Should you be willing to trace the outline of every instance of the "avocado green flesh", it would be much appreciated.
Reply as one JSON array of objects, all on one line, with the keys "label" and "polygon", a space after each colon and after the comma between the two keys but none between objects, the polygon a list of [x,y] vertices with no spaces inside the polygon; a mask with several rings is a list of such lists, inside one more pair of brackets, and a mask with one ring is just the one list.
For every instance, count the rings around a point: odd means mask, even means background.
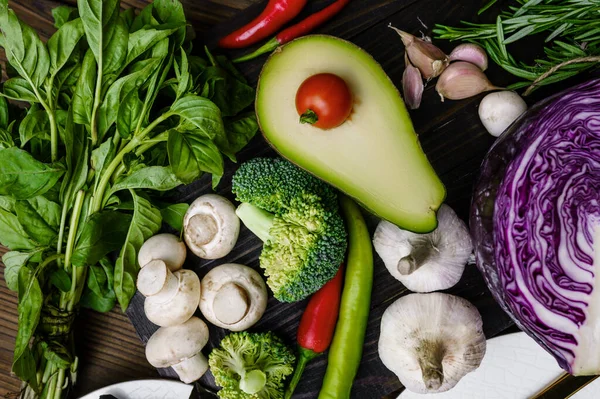
[{"label": "avocado green flesh", "polygon": [[[351,43],[330,36],[312,35],[290,42],[271,56],[263,68],[257,89],[256,112],[264,136],[281,155],[354,198],[373,213],[405,229],[417,232],[429,232],[437,227],[436,212],[445,197],[445,189],[422,150],[404,104],[396,88],[376,61],[368,54]],[[324,130],[300,122],[295,103],[296,90],[306,78],[319,73],[333,73],[345,80],[354,96],[353,110],[349,119],[336,128]]]}]

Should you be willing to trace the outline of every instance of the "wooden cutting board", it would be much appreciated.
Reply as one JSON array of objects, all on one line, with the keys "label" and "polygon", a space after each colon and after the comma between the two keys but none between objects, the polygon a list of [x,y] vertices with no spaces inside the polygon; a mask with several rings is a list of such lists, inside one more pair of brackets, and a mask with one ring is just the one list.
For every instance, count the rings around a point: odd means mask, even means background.
[{"label": "wooden cutting board", "polygon": [[[488,0],[463,0],[459,1],[435,0],[353,0],[338,17],[318,31],[350,40],[373,55],[397,86],[401,85],[404,49],[398,35],[387,26],[390,24],[417,35],[421,31],[428,34],[435,23],[456,25],[462,20],[492,22],[499,11],[492,9],[478,19],[477,12]],[[468,219],[472,189],[481,161],[494,140],[483,128],[476,113],[481,96],[466,100],[441,102],[431,83],[425,91],[421,108],[410,113],[424,150],[448,190],[447,202],[464,220]],[[390,276],[379,257],[375,255],[375,269],[372,302],[362,361],[352,392],[352,398],[365,399],[397,396],[402,387],[395,375],[383,366],[377,353],[380,319],[385,309],[397,298],[410,293],[399,282]],[[486,336],[491,337],[507,331],[513,323],[494,301],[477,269],[473,266],[468,266],[459,284],[446,292],[466,298],[474,304],[482,314]],[[185,267],[194,270],[202,278],[212,267],[228,262],[241,263],[260,270],[258,258],[262,245],[261,241],[243,227],[238,242],[233,252],[225,258],[214,261],[201,260],[189,254]],[[299,320],[306,303],[284,304],[270,298],[266,312],[262,319],[252,330],[259,331],[272,330],[293,344]],[[297,390],[296,398],[313,398],[317,396],[327,364],[327,356],[322,356],[310,363]],[[257,15],[263,5],[258,5],[250,8],[236,18],[199,37],[212,48],[220,36],[233,30]],[[143,311],[143,298],[138,292],[127,312],[142,340],[146,342],[157,327],[146,320]],[[177,201],[189,203],[199,196],[211,191],[209,178],[205,177],[196,183],[179,189],[176,194]],[[239,155],[239,163],[258,156],[270,156],[275,154],[259,135]],[[239,66],[252,84],[256,84],[265,56]],[[501,86],[514,82],[514,78],[492,64],[487,75],[495,84]],[[230,190],[231,176],[237,166],[230,162],[217,192],[233,200]],[[209,344],[206,353],[226,335],[227,331],[211,326]],[[331,2],[316,0],[309,3],[303,15],[308,14]],[[454,45],[444,40],[436,42],[448,54]],[[201,381],[206,387],[215,387],[209,372]],[[378,220],[369,214],[367,218],[372,233]],[[550,92],[540,90],[529,102],[542,98]],[[175,375],[169,370],[159,370],[162,375],[169,376]],[[361,161],[357,158],[356,168],[361,168]],[[555,91],[561,87],[551,87]]]}]

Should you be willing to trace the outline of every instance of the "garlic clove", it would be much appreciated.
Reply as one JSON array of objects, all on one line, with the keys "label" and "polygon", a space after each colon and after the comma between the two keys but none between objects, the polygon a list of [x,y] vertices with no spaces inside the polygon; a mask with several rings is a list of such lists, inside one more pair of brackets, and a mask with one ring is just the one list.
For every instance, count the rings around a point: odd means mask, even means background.
[{"label": "garlic clove", "polygon": [[418,38],[408,33],[394,27],[390,24],[388,26],[399,34],[406,49],[406,52],[412,64],[420,71],[422,76],[427,80],[439,76],[449,64],[447,55],[437,47],[430,42]]},{"label": "garlic clove", "polygon": [[401,383],[409,390],[418,393],[437,393],[444,392],[454,387],[463,376],[478,368],[485,354],[486,344],[481,316],[475,307],[464,299],[444,293],[431,293],[429,294],[412,294],[399,298],[387,308],[382,317],[378,350],[380,358],[385,366],[397,375]]},{"label": "garlic clove", "polygon": [[419,69],[413,66],[410,61],[406,52],[405,53],[405,69],[403,73],[402,82],[404,99],[409,109],[417,109],[420,105],[424,88],[423,80]]},{"label": "garlic clove", "polygon": [[417,292],[428,292],[450,288],[460,280],[466,264],[473,250],[472,240],[466,225],[449,206],[443,204],[438,211],[438,227],[433,232],[426,234],[418,234],[404,230],[386,221],[381,221],[377,227],[373,239],[374,248],[383,261],[390,274],[405,285],[409,290]]},{"label": "garlic clove", "polygon": [[446,98],[453,100],[458,100],[471,97],[486,91],[502,89],[491,84],[484,73],[476,65],[463,61],[458,61],[449,65],[441,75],[438,80],[436,86],[436,90],[440,96],[442,101]]},{"label": "garlic clove", "polygon": [[484,49],[480,46],[474,43],[464,43],[459,45],[453,49],[449,56],[449,62],[458,61],[463,61],[468,62],[477,66],[483,71],[487,70],[488,64],[488,58],[486,53]]}]

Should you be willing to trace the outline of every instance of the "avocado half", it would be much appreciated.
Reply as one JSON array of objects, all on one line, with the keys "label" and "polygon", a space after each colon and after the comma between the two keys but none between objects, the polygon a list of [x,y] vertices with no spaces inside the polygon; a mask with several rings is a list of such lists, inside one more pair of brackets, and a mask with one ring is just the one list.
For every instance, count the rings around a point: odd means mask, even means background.
[{"label": "avocado half", "polygon": [[[437,227],[436,211],[445,198],[445,189],[423,152],[403,101],[397,89],[381,67],[368,53],[350,42],[327,35],[310,35],[295,40],[279,48],[268,60],[262,70],[257,88],[256,113],[264,137],[276,151],[292,162],[349,195],[370,211],[404,229],[422,233],[431,231]],[[334,129],[323,130],[307,124],[301,124],[295,105],[296,92],[305,79],[317,73],[333,73],[345,80],[353,94],[354,102],[351,117]]]}]

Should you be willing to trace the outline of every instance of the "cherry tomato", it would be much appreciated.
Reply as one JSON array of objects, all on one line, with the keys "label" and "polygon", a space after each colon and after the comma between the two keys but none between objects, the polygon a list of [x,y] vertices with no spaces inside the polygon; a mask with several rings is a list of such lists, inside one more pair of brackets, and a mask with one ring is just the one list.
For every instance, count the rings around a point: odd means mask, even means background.
[{"label": "cherry tomato", "polygon": [[345,81],[337,75],[329,73],[320,73],[312,76],[306,79],[300,86],[297,92],[295,101],[298,114],[300,114],[300,123],[310,123],[314,126],[323,129],[330,129],[341,125],[348,117],[352,110],[353,99],[349,88]]}]

